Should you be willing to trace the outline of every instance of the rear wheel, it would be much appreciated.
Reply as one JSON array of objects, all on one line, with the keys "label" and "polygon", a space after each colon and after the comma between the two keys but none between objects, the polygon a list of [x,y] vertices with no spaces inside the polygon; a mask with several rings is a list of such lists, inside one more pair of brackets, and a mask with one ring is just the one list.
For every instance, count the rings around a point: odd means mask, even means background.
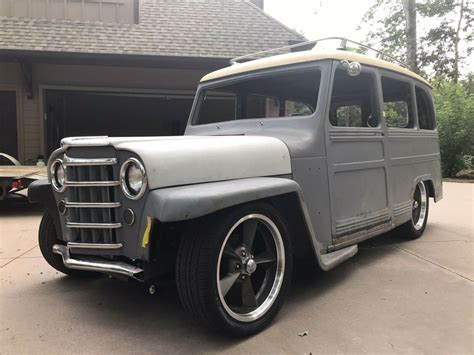
[{"label": "rear wheel", "polygon": [[412,202],[412,216],[411,220],[399,227],[399,231],[401,236],[408,239],[416,239],[420,237],[423,233],[426,227],[427,222],[428,218],[429,206],[429,199],[427,187],[425,182],[418,182],[415,188],[414,194]]},{"label": "rear wheel", "polygon": [[216,215],[205,219],[198,230],[188,235],[183,236],[178,254],[177,265],[177,282],[179,294],[184,307],[200,321],[213,329],[230,335],[241,336],[253,334],[265,328],[276,315],[281,307],[290,282],[292,267],[292,258],[290,241],[283,221],[278,212],[270,205],[258,203],[241,207],[228,213]]},{"label": "rear wheel", "polygon": [[77,277],[86,277],[95,276],[97,273],[66,268],[60,255],[53,253],[53,245],[58,244],[65,245],[66,243],[58,238],[53,218],[50,212],[46,211],[41,221],[39,231],[39,244],[40,250],[44,258],[48,263],[51,266],[58,271],[67,275]]}]

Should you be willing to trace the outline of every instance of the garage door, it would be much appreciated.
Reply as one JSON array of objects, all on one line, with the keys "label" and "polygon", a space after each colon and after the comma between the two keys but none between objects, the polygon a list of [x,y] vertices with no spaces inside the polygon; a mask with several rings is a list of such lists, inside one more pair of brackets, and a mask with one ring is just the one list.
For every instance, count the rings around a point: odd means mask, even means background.
[{"label": "garage door", "polygon": [[17,123],[16,102],[16,93],[13,91],[0,91],[0,152],[5,153],[18,159]]},{"label": "garage door", "polygon": [[177,95],[173,94],[167,95],[93,92],[73,91],[46,90],[47,135],[48,151],[50,153],[59,146],[60,140],[65,137],[76,136],[104,135],[111,136],[156,136],[183,135],[194,98],[190,95]]}]

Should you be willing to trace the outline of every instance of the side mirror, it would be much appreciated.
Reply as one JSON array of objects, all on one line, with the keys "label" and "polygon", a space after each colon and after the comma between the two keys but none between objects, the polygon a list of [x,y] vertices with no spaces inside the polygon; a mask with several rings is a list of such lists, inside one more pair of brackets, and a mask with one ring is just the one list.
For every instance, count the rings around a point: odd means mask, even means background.
[{"label": "side mirror", "polygon": [[344,60],[340,62],[340,65],[347,69],[347,73],[348,75],[354,77],[360,75],[362,68],[360,63],[355,61],[354,62],[350,62],[346,60]]}]

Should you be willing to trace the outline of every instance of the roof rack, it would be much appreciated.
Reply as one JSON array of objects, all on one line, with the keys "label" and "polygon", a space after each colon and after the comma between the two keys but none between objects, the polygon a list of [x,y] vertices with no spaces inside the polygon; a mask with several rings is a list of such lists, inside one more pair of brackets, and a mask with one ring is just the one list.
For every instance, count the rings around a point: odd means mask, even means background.
[{"label": "roof rack", "polygon": [[364,44],[342,37],[327,37],[324,38],[308,41],[298,43],[291,45],[270,49],[249,54],[237,57],[230,60],[230,64],[233,65],[240,64],[240,62],[244,60],[247,61],[257,59],[256,57],[261,57],[263,58],[272,53],[286,51],[301,47],[307,47],[313,45],[309,50],[313,50],[316,48],[317,44],[325,41],[338,40],[340,41],[340,45],[336,48],[339,50],[347,50],[347,44],[349,43],[357,45],[361,49],[369,50],[378,54],[378,58],[385,59],[385,58],[403,67],[408,68],[408,65],[394,57],[387,54],[381,51]]}]

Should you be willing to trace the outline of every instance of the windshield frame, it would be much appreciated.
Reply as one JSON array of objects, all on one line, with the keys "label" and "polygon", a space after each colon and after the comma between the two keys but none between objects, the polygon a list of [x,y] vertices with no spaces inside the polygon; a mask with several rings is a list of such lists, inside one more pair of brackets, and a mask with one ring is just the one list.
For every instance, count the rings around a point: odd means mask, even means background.
[{"label": "windshield frame", "polygon": [[[308,119],[316,116],[323,103],[321,103],[323,78],[325,67],[321,65],[321,61],[309,62],[274,68],[270,68],[263,70],[256,71],[230,77],[223,78],[213,81],[201,83],[198,87],[188,123],[188,127],[203,127],[216,125],[233,122],[248,122],[259,121],[295,120]],[[204,98],[207,91],[216,89],[216,91],[226,85],[231,85],[240,82],[260,78],[282,74],[308,71],[317,70],[320,76],[316,105],[312,114],[308,115],[279,117],[268,117],[252,118],[225,120],[212,123],[198,123],[201,105],[204,101]]]}]

